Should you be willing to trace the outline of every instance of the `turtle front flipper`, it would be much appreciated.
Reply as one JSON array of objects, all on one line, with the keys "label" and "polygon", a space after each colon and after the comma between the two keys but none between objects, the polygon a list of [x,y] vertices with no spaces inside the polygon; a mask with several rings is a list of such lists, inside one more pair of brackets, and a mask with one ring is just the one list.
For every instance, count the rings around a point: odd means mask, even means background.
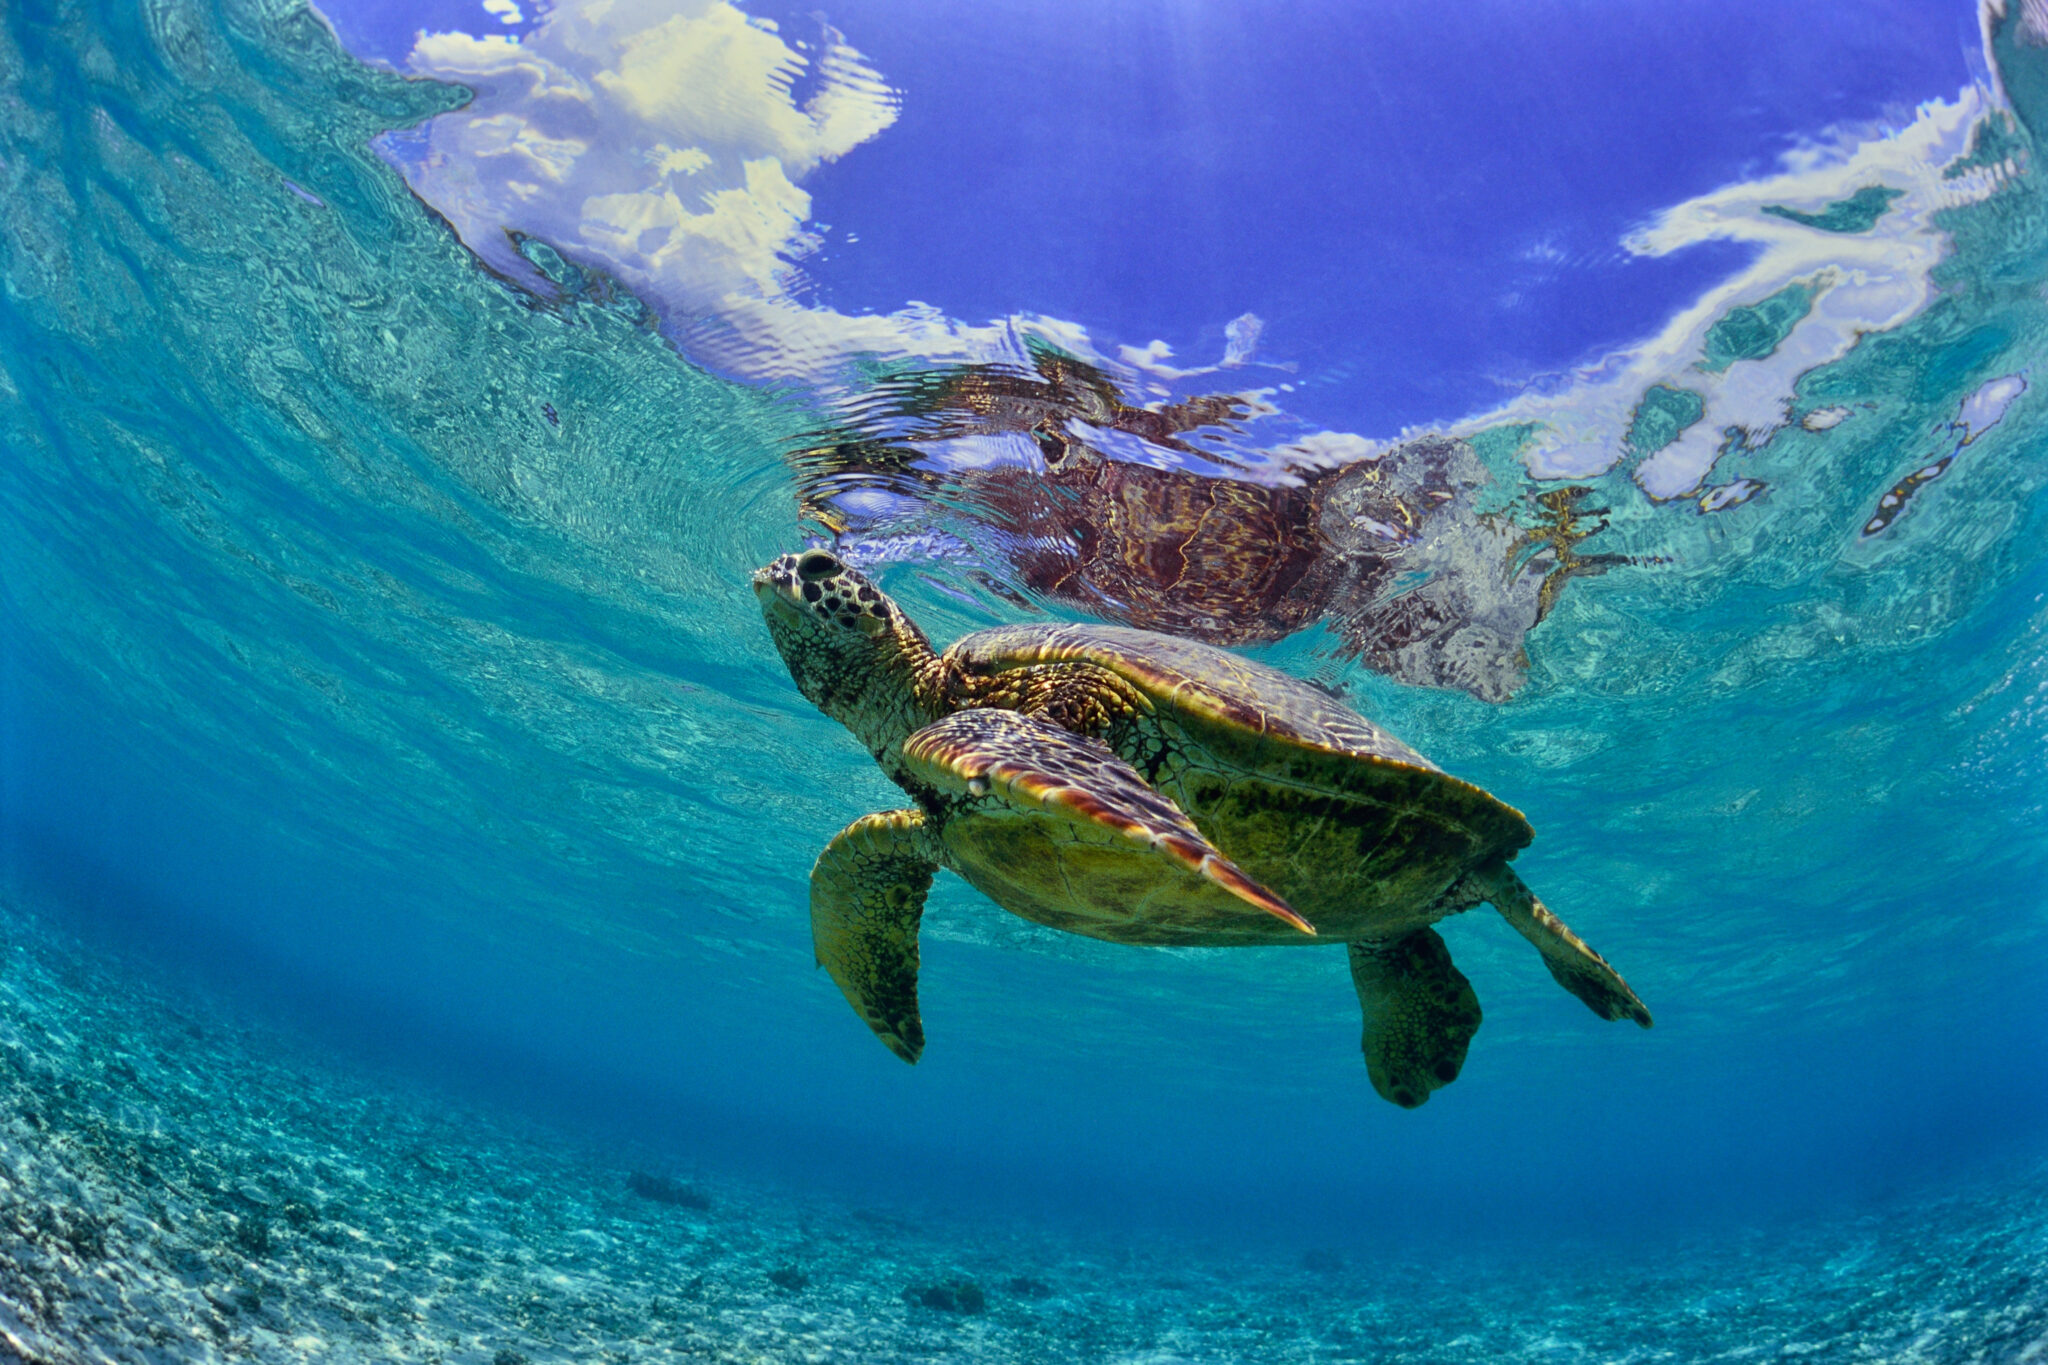
[{"label": "turtle front flipper", "polygon": [[1472,876],[1472,884],[1518,932],[1538,949],[1554,979],[1602,1018],[1611,1021],[1629,1017],[1646,1029],[1653,1023],[1649,1010],[1615,969],[1548,909],[1503,861]]},{"label": "turtle front flipper", "polygon": [[1430,1093],[1456,1079],[1483,1014],[1468,979],[1454,966],[1447,945],[1433,929],[1423,928],[1393,940],[1353,941],[1348,945],[1352,978],[1364,1015],[1362,1046],[1373,1086],[1382,1097],[1407,1109],[1426,1103]]},{"label": "turtle front flipper", "polygon": [[918,934],[923,907],[938,866],[924,850],[922,811],[911,809],[870,814],[852,823],[833,838],[815,864],[811,876],[811,914],[816,962],[827,969],[855,1010],[893,1053],[913,1065],[923,1051],[924,1039],[917,999],[919,960]]},{"label": "turtle front flipper", "polygon": [[1178,806],[1145,783],[1137,770],[1103,744],[1039,718],[991,707],[958,711],[910,735],[901,751],[909,777],[933,788],[952,808],[941,831],[950,866],[1016,913],[1078,932],[1124,941],[1175,941],[1175,934],[1240,918],[1248,906],[1307,934],[1316,933],[1307,920],[1217,850]]}]

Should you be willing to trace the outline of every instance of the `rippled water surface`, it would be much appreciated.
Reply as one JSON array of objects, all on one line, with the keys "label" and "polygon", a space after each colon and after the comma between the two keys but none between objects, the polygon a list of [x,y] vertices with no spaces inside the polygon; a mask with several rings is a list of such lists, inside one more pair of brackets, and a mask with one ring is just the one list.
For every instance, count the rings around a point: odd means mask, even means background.
[{"label": "rippled water surface", "polygon": [[[916,33],[751,26],[733,10],[557,6],[482,42],[294,4],[102,3],[0,11],[0,776],[11,951],[40,988],[7,995],[9,1207],[144,1208],[138,1133],[162,1137],[153,1170],[211,1143],[242,1153],[115,1238],[112,1260],[221,1293],[317,1260],[316,1224],[374,1239],[521,1180],[553,1181],[545,1215],[468,1210],[525,1273],[624,1245],[605,1309],[507,1330],[503,1351],[576,1360],[680,1320],[732,1358],[1296,1359],[1540,1356],[1686,1359],[1685,1324],[1742,1324],[1717,1351],[1808,1343],[1831,1359],[2029,1359],[2042,1348],[2039,1221],[2012,1227],[2043,1132],[2048,627],[2043,393],[2048,229],[2033,130],[2048,126],[2048,52],[2025,13],[1943,16],[1962,52],[1944,86],[1837,87],[1808,127],[1584,208],[1599,260],[1515,264],[1552,331],[1518,313],[1427,385],[1350,379],[1375,345],[1312,320],[1364,287],[1277,283],[1203,323],[1109,289],[1143,254],[974,271],[933,248],[928,306],[908,309],[904,245],[861,254],[858,231],[903,233],[885,147],[940,138],[909,76]],[[1516,868],[1628,977],[1658,1017],[1650,1033],[1595,1021],[1490,914],[1441,926],[1487,1010],[1462,1077],[1413,1113],[1379,1101],[1358,1058],[1358,1008],[1337,952],[1132,950],[1038,929],[942,876],[924,923],[925,1057],[913,1071],[881,1050],[812,960],[805,877],[834,830],[901,799],[851,738],[797,695],[762,626],[747,575],[779,552],[836,541],[941,642],[1000,621],[1102,617],[1152,624],[1122,568],[1039,576],[1044,551],[1156,527],[1165,485],[1272,506],[1338,471],[1409,471],[1432,440],[1470,464],[1403,536],[1354,551],[1297,528],[1336,587],[1223,640],[1334,690],[1437,762],[1525,810],[1539,834]],[[105,1263],[22,1213],[1,1338],[34,1358],[125,1359],[49,1285],[109,1284]],[[274,1306],[277,1323],[161,1298],[169,1358],[429,1350]],[[1358,1270],[1386,1248],[1433,1295],[1498,1255],[1591,1257],[1570,1294],[1462,1291],[1440,1337]],[[625,1170],[662,1170],[715,1190],[713,1222],[641,1237]],[[979,1338],[954,1308],[893,1331],[902,1295],[965,1277],[1014,1290]],[[1559,1324],[1629,1317],[1592,1287],[1614,1253],[1643,1259],[1649,1336]],[[1012,396],[906,412],[902,375],[1004,374]],[[289,1078],[324,1096],[393,1094],[393,1132],[328,1123]],[[1403,594],[1436,592],[1449,623],[1421,655],[1387,644]],[[1572,486],[1605,511],[1583,542],[1544,542],[1545,494]],[[1483,685],[1440,664],[1482,610],[1507,663]],[[1307,1276],[1347,1313],[1244,1336]],[[1244,399],[1237,416],[1167,435],[1144,418],[1211,394]],[[482,1296],[449,1331],[486,1361],[512,1298]],[[218,1008],[259,1019],[230,1055],[174,1021]],[[1534,277],[1554,267],[1605,302],[1584,322]],[[1874,52],[1917,41],[1924,8],[1859,32]],[[1827,1270],[1757,1288],[1758,1245]],[[916,1224],[883,1274],[875,1228],[857,1210]],[[278,1091],[277,1112],[207,1103],[205,1086]],[[247,1194],[274,1139],[301,1184]],[[1134,467],[1134,514],[1114,524],[1097,489]],[[139,1049],[116,1075],[75,1048],[84,1035]],[[1956,1282],[1903,1253],[1952,1236]],[[707,1262],[714,1240],[753,1237],[760,1262]],[[1303,1271],[1241,1285],[1235,1255]],[[1048,354],[1102,379],[1046,389]],[[233,1241],[256,1200],[278,1241]],[[782,1319],[830,1301],[797,1345]],[[388,1294],[371,1260],[344,1294]],[[1613,561],[1549,580],[1569,552]],[[1733,148],[1746,114],[1699,136]],[[132,1034],[106,1006],[135,990]]]}]

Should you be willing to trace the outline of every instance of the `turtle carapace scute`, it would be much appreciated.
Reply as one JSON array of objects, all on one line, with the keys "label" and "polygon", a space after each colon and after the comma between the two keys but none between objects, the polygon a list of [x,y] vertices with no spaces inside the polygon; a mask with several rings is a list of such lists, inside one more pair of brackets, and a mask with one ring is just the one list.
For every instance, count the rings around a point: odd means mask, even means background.
[{"label": "turtle carapace scute", "polygon": [[1384,1098],[1411,1108],[1457,1077],[1482,1011],[1432,923],[1487,902],[1537,948],[1554,978],[1603,1018],[1650,1023],[1650,1013],[1620,976],[1531,893],[1508,863],[1534,836],[1521,813],[1436,765],[1333,697],[1282,672],[1209,645],[1140,630],[1071,624],[998,627],[968,635],[943,652],[867,577],[823,548],[780,556],[752,578],[770,632],[800,691],[861,741],[912,804],[858,819],[831,840],[811,873],[811,918],[816,956],[874,1032],[899,1056],[914,1063],[925,1045],[917,998],[919,918],[935,873],[950,868],[1006,910],[1046,926],[1121,944],[1195,946],[1345,943],[1363,1016],[1363,1048],[1373,1085]]}]

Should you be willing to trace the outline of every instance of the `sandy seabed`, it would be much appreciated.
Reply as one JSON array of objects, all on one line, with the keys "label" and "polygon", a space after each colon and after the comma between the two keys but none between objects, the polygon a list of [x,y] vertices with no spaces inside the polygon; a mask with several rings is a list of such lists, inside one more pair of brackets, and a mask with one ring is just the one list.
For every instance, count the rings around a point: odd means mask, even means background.
[{"label": "sandy seabed", "polygon": [[705,1171],[686,1181],[583,1139],[364,1069],[211,997],[78,941],[19,908],[0,905],[0,1359],[30,1362],[347,1361],[477,1365],[694,1360],[738,1362],[1434,1362],[1577,1361],[2048,1362],[2048,1169],[2034,1166],[1992,1182],[1817,1222],[1691,1239],[1645,1254],[1366,1256],[1304,1249],[1287,1256],[1135,1232],[1127,1237],[845,1204]]}]

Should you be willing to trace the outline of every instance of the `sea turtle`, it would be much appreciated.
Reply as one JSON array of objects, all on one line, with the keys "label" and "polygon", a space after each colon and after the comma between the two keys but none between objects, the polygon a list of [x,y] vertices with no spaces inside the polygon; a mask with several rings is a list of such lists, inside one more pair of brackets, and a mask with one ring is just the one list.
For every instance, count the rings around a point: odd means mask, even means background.
[{"label": "sea turtle", "polygon": [[[1151,409],[1133,406],[1102,369],[1040,346],[1030,371],[985,364],[894,376],[848,406],[841,429],[812,435],[796,453],[811,517],[836,531],[849,555],[885,540],[891,528],[847,509],[878,488],[900,493],[899,509],[937,509],[1029,592],[1115,622],[1230,646],[1273,641],[1327,620],[1339,654],[1407,683],[1454,688],[1496,703],[1510,698],[1527,675],[1523,637],[1553,608],[1567,580],[1633,561],[1619,554],[1578,554],[1578,543],[1606,528],[1603,515],[1580,507],[1584,486],[1548,490],[1535,498],[1533,528],[1481,508],[1500,499],[1493,476],[1467,441],[1433,435],[1410,439],[1361,459],[1251,476],[1212,448],[1251,412],[1247,399],[1225,394],[1201,395]],[[946,443],[974,437],[1028,437],[1039,458],[946,468],[929,460]],[[1097,447],[1109,433],[1211,465],[1211,472],[1112,458]]]},{"label": "sea turtle", "polygon": [[1536,947],[1556,980],[1604,1018],[1650,1023],[1650,1013],[1617,973],[1536,899],[1507,863],[1533,836],[1525,817],[1479,788],[1450,776],[1358,714],[1298,679],[1215,647],[1131,628],[1066,624],[997,627],[965,636],[942,655],[890,597],[833,553],[818,548],[777,558],[752,577],[769,630],[801,693],[852,732],[915,804],[859,818],[830,841],[810,876],[815,952],[861,1017],[897,1056],[915,1063],[925,1044],[917,999],[919,918],[935,872],[949,867],[1005,909],[1044,925],[1118,943],[1199,946],[1345,942],[1364,1017],[1363,1048],[1375,1089],[1409,1108],[1457,1076],[1482,1012],[1432,922],[1488,901]]}]

